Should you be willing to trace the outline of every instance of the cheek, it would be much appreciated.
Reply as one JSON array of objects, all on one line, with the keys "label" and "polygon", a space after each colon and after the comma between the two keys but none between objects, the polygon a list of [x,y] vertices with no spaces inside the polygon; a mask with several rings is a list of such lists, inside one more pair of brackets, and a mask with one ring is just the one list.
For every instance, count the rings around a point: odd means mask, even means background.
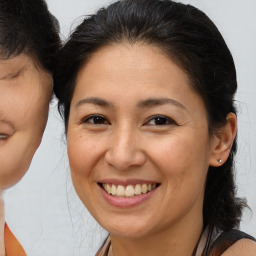
[{"label": "cheek", "polygon": [[165,214],[161,217],[166,220],[163,225],[170,223],[184,216],[190,212],[195,212],[195,215],[200,214],[202,210],[204,192],[205,180],[208,168],[207,137],[200,139],[200,136],[192,136],[192,133],[188,133],[173,137],[167,139],[167,138],[162,141],[156,146],[151,148],[151,158],[154,164],[157,168],[159,174],[163,177],[163,181],[161,191],[163,195],[162,199],[162,203],[159,207],[159,212]]},{"label": "cheek", "polygon": [[49,93],[50,91],[45,89],[40,91],[42,92],[35,92],[27,98],[26,104],[22,110],[23,114],[23,121],[24,129],[28,129],[33,130],[34,134],[37,135],[42,136],[42,134],[45,128],[47,122],[49,107],[49,102],[50,98]]},{"label": "cheek", "polygon": [[157,166],[161,173],[169,184],[171,184],[171,188],[174,190],[179,189],[184,186],[194,187],[199,184],[200,185],[205,178],[207,172],[209,159],[208,140],[208,135],[200,135],[196,133],[187,132],[180,135],[169,137],[171,138],[166,138],[161,141],[153,147],[151,147],[151,154],[153,162]]},{"label": "cheek", "polygon": [[[4,112],[5,116],[14,123],[16,131],[22,133],[26,132],[29,137],[29,140],[41,140],[41,138],[47,122],[49,106],[49,102],[51,90],[48,88],[41,88],[25,89],[21,87],[21,89],[14,92],[9,92],[6,100],[4,105],[1,104],[0,108],[4,107],[5,111]],[[12,98],[12,101],[7,100]]]},{"label": "cheek", "polygon": [[91,184],[93,183],[93,179],[94,175],[93,168],[97,162],[97,147],[96,143],[90,143],[90,140],[86,139],[81,135],[68,131],[67,138],[67,147],[70,167],[72,180],[75,189],[82,202],[88,207],[90,208],[91,202],[93,205],[94,199],[93,201],[94,196],[91,189]]},{"label": "cheek", "polygon": [[97,144],[92,142],[91,144],[90,139],[84,137],[80,132],[72,131],[70,133],[70,128],[67,135],[67,146],[69,161],[70,166],[72,175],[73,177],[77,176],[78,177],[88,177],[90,174],[97,157]]}]

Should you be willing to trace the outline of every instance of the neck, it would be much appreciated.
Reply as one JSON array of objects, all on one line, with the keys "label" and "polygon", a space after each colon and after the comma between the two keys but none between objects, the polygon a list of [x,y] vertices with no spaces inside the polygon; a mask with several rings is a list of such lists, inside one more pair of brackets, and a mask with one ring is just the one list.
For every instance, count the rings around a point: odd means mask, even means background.
[{"label": "neck", "polygon": [[0,256],[5,256],[5,252],[4,237],[4,227],[5,223],[4,212],[4,204],[2,194],[3,194],[1,190],[0,192]]},{"label": "neck", "polygon": [[146,237],[138,238],[132,238],[120,237],[111,235],[111,240],[113,255],[121,255],[138,256],[142,255],[153,256],[157,255],[166,256],[172,255],[173,256],[179,256],[181,255],[192,256],[197,246],[199,240],[202,233],[203,228],[203,224],[202,217],[199,221],[198,218],[191,221],[191,217],[190,220],[189,222],[177,223],[171,227]]}]

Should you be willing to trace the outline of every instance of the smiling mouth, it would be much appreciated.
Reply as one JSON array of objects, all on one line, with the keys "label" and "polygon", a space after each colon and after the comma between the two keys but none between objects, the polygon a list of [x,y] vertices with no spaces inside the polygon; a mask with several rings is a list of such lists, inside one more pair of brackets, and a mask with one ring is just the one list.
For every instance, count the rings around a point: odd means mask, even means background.
[{"label": "smiling mouth", "polygon": [[156,183],[150,184],[143,184],[127,185],[127,186],[112,184],[103,183],[99,183],[100,186],[109,194],[115,197],[129,198],[138,196],[144,194],[146,194],[152,191],[157,188],[160,184]]}]

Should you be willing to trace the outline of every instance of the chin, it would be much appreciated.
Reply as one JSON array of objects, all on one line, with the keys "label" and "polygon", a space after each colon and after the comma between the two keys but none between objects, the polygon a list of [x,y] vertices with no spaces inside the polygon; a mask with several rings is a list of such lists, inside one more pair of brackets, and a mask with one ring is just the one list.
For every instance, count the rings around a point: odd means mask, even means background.
[{"label": "chin", "polygon": [[[17,184],[23,177],[25,175],[29,168],[30,164],[31,161],[24,161],[24,163],[21,162],[23,161],[17,161],[17,165],[12,166],[12,168],[8,170],[8,173],[4,173],[0,178],[0,190],[5,190],[10,188]],[[20,163],[22,164],[19,164]]]},{"label": "chin", "polygon": [[12,187],[17,184],[22,177],[20,178],[14,177],[16,178],[10,177],[1,177],[0,190],[1,191],[6,190]]},{"label": "chin", "polygon": [[[145,222],[145,225],[137,221],[130,222],[122,223],[118,221],[113,222],[115,223],[108,223],[108,225],[103,226],[111,235],[125,238],[134,239],[138,239],[147,236],[150,232],[150,227]],[[140,225],[136,225],[136,222],[139,223],[140,223]],[[120,223],[119,225],[115,225],[118,223]]]}]

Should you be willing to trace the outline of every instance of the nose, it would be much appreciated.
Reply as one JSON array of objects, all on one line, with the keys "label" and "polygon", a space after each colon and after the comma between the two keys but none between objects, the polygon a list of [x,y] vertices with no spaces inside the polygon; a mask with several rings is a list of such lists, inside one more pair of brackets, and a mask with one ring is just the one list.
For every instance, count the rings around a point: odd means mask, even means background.
[{"label": "nose", "polygon": [[138,166],[142,166],[146,160],[146,156],[144,152],[141,147],[139,136],[136,132],[125,128],[121,128],[120,130],[115,132],[111,137],[111,141],[106,152],[105,157],[105,161],[116,169],[119,170],[127,170],[132,167]]}]

